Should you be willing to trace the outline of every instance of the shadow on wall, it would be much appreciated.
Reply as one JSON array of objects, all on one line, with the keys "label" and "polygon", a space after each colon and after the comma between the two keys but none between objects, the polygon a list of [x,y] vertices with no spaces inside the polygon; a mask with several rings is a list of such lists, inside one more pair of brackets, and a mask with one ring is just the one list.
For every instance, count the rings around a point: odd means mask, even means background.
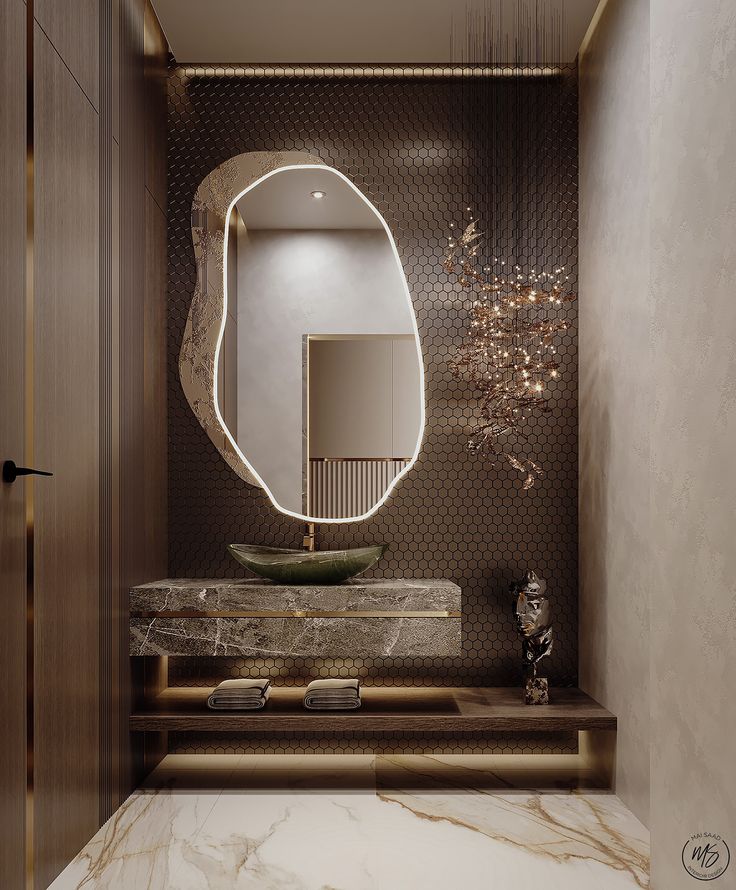
[{"label": "shadow on wall", "polygon": [[[580,390],[580,402],[586,406],[586,412],[581,415],[580,440],[585,446],[580,450],[579,473],[579,551],[586,556],[581,559],[579,633],[580,664],[595,672],[595,666],[608,664],[609,634],[607,628],[608,578],[609,511],[607,507],[608,489],[607,469],[610,464],[611,436],[609,406],[604,399],[595,395],[610,392],[610,372],[597,363],[587,376],[584,388]],[[582,688],[598,687],[601,677],[589,675],[583,670],[580,680]]]}]

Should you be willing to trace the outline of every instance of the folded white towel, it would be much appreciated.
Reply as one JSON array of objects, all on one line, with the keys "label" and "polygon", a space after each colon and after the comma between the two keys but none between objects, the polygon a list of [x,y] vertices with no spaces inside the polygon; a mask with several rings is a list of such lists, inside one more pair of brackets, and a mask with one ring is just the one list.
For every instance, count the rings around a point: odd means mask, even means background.
[{"label": "folded white towel", "polygon": [[312,681],[308,686],[304,698],[304,707],[313,710],[341,710],[356,709],[361,707],[360,681],[356,679],[349,679],[332,678]]},{"label": "folded white towel", "polygon": [[222,681],[208,697],[207,704],[210,709],[236,710],[258,710],[263,708],[270,695],[271,684],[269,679],[262,679],[238,679]]}]

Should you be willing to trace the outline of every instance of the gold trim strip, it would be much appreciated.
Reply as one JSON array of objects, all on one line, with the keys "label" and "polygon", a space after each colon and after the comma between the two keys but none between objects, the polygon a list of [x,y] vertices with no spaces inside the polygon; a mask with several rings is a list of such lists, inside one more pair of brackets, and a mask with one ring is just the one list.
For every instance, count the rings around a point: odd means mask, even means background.
[{"label": "gold trim strip", "polygon": [[242,611],[180,610],[178,611],[147,611],[131,612],[131,618],[144,618],[148,619],[161,618],[271,618],[461,618],[461,612],[448,610],[408,611],[367,610],[345,611],[297,610],[286,611],[264,610]]},{"label": "gold trim strip", "polygon": [[309,457],[310,463],[355,462],[408,462],[412,459],[409,457],[329,457]]},{"label": "gold trim strip", "polygon": [[323,334],[311,333],[306,335],[307,341],[311,343],[312,341],[319,342],[349,341],[382,340],[388,340],[415,341],[415,334]]},{"label": "gold trim strip", "polygon": [[[35,189],[34,144],[34,41],[35,13],[33,0],[26,0],[26,243],[24,391],[25,405],[25,438],[24,449],[26,466],[34,467],[34,309],[35,217],[34,213]],[[34,889],[34,720],[35,716],[34,693],[35,652],[34,647],[34,603],[35,581],[34,546],[34,484],[32,475],[24,479],[26,540],[26,788],[25,815],[25,877],[27,890]]]},{"label": "gold trim strip", "polygon": [[481,65],[471,66],[459,64],[437,65],[361,65],[353,66],[331,65],[296,65],[292,64],[250,65],[221,63],[223,64],[181,64],[175,69],[180,76],[191,77],[212,77],[231,78],[235,77],[268,78],[334,77],[349,78],[503,78],[530,77],[537,78],[560,76],[568,66],[556,65]]}]

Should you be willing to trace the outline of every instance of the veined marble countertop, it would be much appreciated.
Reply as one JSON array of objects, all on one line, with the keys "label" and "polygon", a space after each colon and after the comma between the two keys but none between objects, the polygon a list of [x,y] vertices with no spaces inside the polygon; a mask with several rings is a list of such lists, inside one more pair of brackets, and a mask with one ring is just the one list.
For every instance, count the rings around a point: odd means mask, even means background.
[{"label": "veined marble countertop", "polygon": [[240,610],[290,612],[303,610],[348,612],[378,610],[395,612],[406,611],[442,611],[459,612],[461,608],[461,590],[455,583],[446,580],[400,579],[355,579],[339,585],[311,586],[280,585],[257,579],[166,579],[133,587],[130,592],[130,608],[133,615],[143,612],[157,611],[174,612],[180,611],[225,612]]},{"label": "veined marble countertop", "polygon": [[130,655],[223,656],[343,657],[347,656],[450,657],[461,654],[461,589],[451,581],[395,579],[355,580],[340,585],[318,586],[296,586],[265,583],[260,579],[167,579],[133,588],[130,592]]}]

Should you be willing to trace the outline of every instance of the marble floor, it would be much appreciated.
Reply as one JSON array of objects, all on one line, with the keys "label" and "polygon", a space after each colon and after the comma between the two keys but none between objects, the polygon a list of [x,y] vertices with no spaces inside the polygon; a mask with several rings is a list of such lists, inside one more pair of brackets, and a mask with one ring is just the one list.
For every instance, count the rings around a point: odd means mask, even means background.
[{"label": "marble floor", "polygon": [[414,890],[619,890],[648,887],[649,833],[613,794],[585,789],[585,778],[547,760],[534,778],[534,786],[545,789],[529,792],[529,772],[498,767],[498,759],[478,755],[436,756],[306,755],[168,755],[142,788],[133,794],[52,884],[53,890],[104,888],[110,890]]}]

